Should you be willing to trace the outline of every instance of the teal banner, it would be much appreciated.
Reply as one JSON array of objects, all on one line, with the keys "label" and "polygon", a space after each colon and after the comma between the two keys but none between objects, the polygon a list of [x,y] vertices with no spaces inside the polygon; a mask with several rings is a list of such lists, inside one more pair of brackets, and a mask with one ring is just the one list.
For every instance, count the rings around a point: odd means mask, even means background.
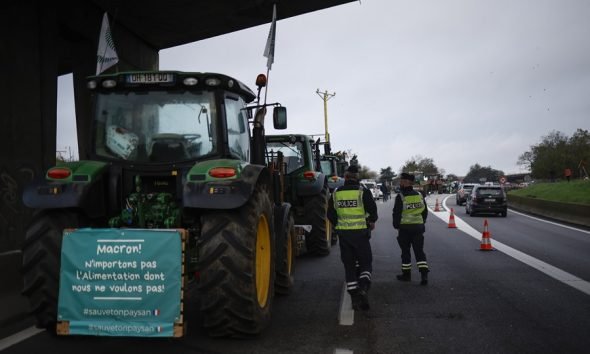
[{"label": "teal banner", "polygon": [[174,335],[174,323],[181,321],[182,253],[182,231],[174,230],[134,229],[79,229],[64,232],[61,259],[60,287],[58,305],[58,321],[69,321],[69,334],[88,335],[170,337]]}]

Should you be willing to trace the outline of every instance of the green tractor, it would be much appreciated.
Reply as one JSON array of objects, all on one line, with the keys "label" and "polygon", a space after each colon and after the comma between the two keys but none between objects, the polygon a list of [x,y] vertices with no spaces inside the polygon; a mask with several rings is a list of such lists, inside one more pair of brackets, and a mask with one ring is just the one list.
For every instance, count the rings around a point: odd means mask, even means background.
[{"label": "green tractor", "polygon": [[284,193],[286,202],[290,204],[294,214],[295,224],[300,225],[311,225],[311,230],[305,232],[305,248],[309,254],[324,256],[330,253],[332,242],[332,227],[326,216],[329,197],[329,188],[327,175],[322,171],[319,149],[319,142],[314,141],[311,136],[299,134],[292,134],[288,135],[268,135],[266,139],[268,152],[272,157],[281,154],[284,158],[285,170],[284,181]]},{"label": "green tractor", "polygon": [[316,142],[324,145],[324,154],[320,156],[320,160],[321,168],[328,178],[328,183],[330,194],[337,188],[344,185],[344,173],[348,165],[342,153],[338,154],[332,154],[331,149],[330,143],[328,142],[320,143],[322,142]]},{"label": "green tractor", "polygon": [[88,119],[92,120],[91,144],[85,160],[60,164],[49,169],[44,177],[26,188],[23,195],[24,205],[37,210],[27,230],[23,250],[24,294],[28,297],[39,328],[55,329],[60,277],[60,256],[64,230],[85,228],[100,229],[134,229],[152,236],[162,229],[182,229],[187,231],[183,293],[193,289],[198,296],[204,329],[212,336],[246,336],[259,334],[269,323],[274,294],[288,294],[291,288],[296,239],[291,206],[281,201],[279,183],[281,171],[266,161],[264,118],[267,107],[273,106],[274,129],[286,129],[286,108],[276,104],[258,104],[261,89],[267,82],[263,74],[257,78],[258,95],[238,80],[222,74],[169,71],[129,72],[89,77],[87,83],[92,100],[92,111]]}]

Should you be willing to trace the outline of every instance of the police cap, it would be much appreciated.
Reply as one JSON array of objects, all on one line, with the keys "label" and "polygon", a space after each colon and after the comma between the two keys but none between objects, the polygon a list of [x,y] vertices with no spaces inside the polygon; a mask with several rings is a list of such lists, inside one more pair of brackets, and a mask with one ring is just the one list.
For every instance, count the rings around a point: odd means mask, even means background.
[{"label": "police cap", "polygon": [[416,181],[415,180],[415,176],[411,174],[407,173],[403,172],[405,173],[402,173],[400,179],[408,180],[412,182]]}]

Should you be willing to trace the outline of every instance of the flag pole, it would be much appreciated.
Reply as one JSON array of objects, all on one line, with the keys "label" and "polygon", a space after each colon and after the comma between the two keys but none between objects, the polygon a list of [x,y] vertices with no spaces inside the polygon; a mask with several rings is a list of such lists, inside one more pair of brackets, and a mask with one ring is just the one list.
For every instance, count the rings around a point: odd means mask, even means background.
[{"label": "flag pole", "polygon": [[274,53],[276,37],[276,2],[273,5],[273,12],[271,25],[264,52],[263,56],[267,57],[267,71],[266,75],[267,81],[265,88],[264,105],[266,105],[267,99],[267,95],[269,83],[269,78],[270,70],[274,61]]},{"label": "flag pole", "polygon": [[264,104],[265,106],[267,101],[267,96],[268,88],[270,80],[269,79],[270,70],[267,66],[267,75],[266,73],[267,79],[267,83],[265,87]]}]

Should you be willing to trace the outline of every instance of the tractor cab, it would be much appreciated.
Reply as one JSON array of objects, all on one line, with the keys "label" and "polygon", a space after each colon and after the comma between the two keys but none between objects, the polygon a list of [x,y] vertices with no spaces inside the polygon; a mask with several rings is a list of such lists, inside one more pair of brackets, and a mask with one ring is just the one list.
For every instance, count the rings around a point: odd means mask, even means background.
[{"label": "tractor cab", "polygon": [[227,158],[250,161],[250,131],[248,120],[247,104],[255,100],[255,94],[239,81],[224,75],[208,73],[158,72],[134,72],[91,77],[87,84],[93,95],[93,135],[90,155],[93,159],[118,161],[131,164],[171,164],[215,158]]}]

